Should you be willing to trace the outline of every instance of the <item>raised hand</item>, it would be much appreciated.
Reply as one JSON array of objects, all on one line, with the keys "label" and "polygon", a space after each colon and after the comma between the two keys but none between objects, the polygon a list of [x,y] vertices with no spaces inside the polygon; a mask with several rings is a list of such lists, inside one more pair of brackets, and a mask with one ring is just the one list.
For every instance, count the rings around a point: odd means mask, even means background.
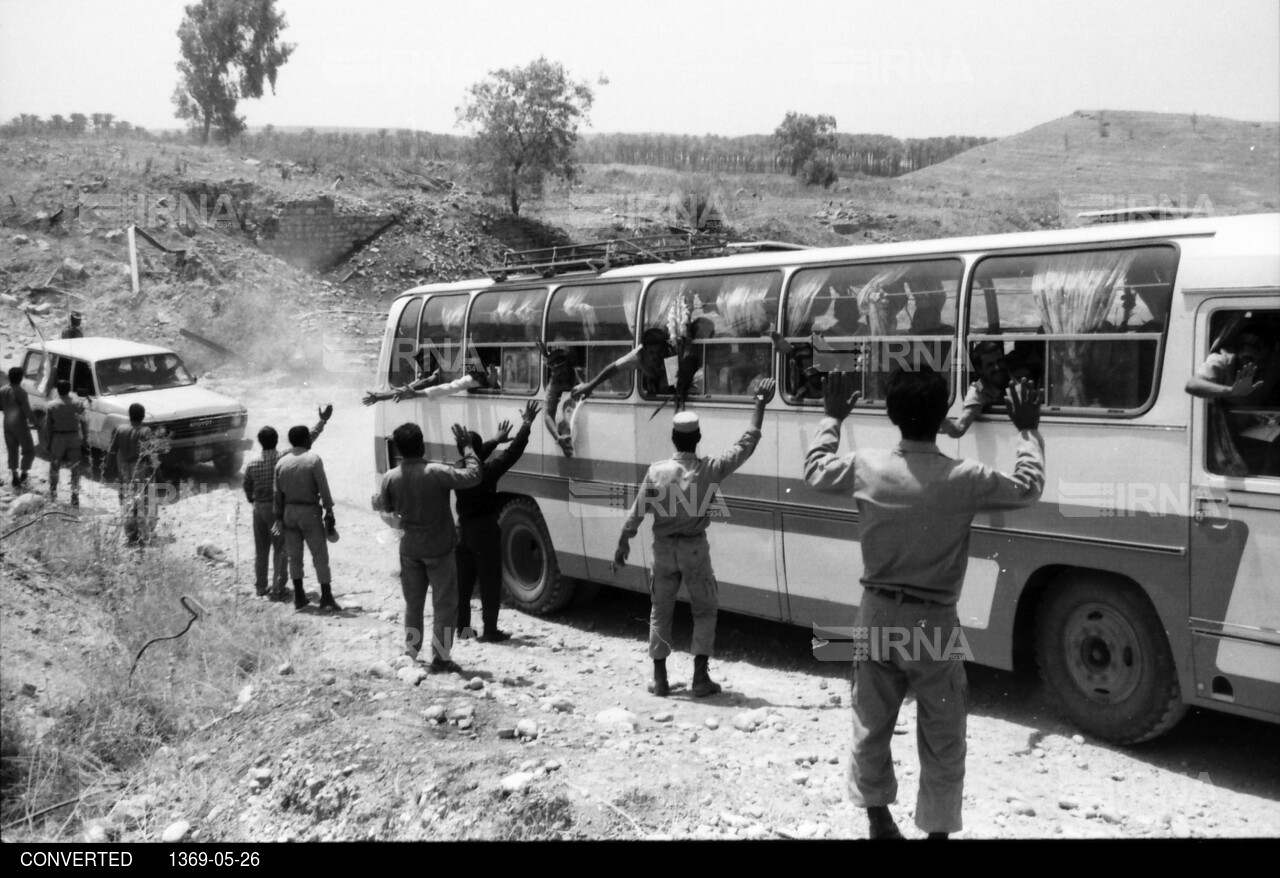
[{"label": "raised hand", "polygon": [[456,423],[452,425],[452,432],[459,451],[465,455],[466,451],[471,447],[468,432],[464,426]]},{"label": "raised hand", "polygon": [[522,414],[522,421],[527,425],[531,424],[536,418],[540,409],[538,401],[531,401],[526,404]]},{"label": "raised hand", "polygon": [[1264,382],[1253,382],[1257,369],[1256,364],[1250,363],[1241,369],[1232,385],[1228,397],[1238,399],[1247,397],[1260,388]]},{"label": "raised hand", "polygon": [[773,398],[777,380],[770,378],[760,380],[753,400],[758,404],[766,403]]},{"label": "raised hand", "polygon": [[326,422],[329,420],[333,412],[333,404],[327,404],[321,407],[318,407],[318,413],[321,421]]},{"label": "raised hand", "polygon": [[503,420],[499,425],[497,433],[495,438],[497,443],[500,444],[507,442],[510,438],[511,424],[509,420]]},{"label": "raised hand", "polygon": [[1024,378],[1010,384],[1006,392],[1010,419],[1019,431],[1037,429],[1040,420],[1041,410],[1040,394],[1034,382]]},{"label": "raised hand", "polygon": [[860,391],[853,389],[857,378],[839,370],[827,374],[823,383],[823,395],[824,414],[828,417],[832,417],[842,421],[852,411],[861,396]]}]

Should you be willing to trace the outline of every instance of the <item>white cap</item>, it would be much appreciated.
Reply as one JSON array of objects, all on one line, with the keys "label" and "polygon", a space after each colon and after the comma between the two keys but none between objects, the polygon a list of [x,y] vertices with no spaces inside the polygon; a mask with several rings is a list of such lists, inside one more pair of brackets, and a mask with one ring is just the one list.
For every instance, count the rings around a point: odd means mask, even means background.
[{"label": "white cap", "polygon": [[680,412],[675,415],[673,419],[673,428],[674,432],[683,433],[692,433],[699,432],[700,428],[700,424],[697,414],[690,412]]}]

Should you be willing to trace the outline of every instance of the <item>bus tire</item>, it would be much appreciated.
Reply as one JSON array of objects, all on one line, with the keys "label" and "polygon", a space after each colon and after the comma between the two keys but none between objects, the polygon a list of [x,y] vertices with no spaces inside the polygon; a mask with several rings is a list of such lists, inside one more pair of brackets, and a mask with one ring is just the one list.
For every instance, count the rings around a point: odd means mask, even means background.
[{"label": "bus tire", "polygon": [[561,574],[550,535],[536,502],[525,498],[516,498],[507,503],[499,513],[499,522],[503,586],[510,601],[517,609],[536,615],[549,614],[564,607],[573,597],[573,580]]},{"label": "bus tire", "polygon": [[1134,744],[1153,739],[1171,729],[1187,711],[1181,698],[1175,662],[1161,623],[1145,595],[1124,580],[1100,574],[1088,575],[1071,574],[1047,595],[1037,611],[1036,653],[1042,679],[1064,712],[1074,724],[1097,737],[1119,744]]}]

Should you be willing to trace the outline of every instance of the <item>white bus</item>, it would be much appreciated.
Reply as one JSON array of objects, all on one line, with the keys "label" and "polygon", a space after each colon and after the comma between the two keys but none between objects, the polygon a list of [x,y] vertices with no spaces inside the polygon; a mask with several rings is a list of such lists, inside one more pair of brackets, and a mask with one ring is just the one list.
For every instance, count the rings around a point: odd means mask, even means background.
[{"label": "white bus", "polygon": [[[700,366],[687,406],[700,414],[705,450],[726,448],[747,425],[753,375],[778,377],[758,450],[721,492],[726,515],[709,529],[722,609],[824,629],[850,625],[861,594],[858,519],[853,500],[807,489],[801,466],[822,407],[805,357],[829,348],[862,354],[864,401],[845,422],[841,448],[889,446],[899,438],[883,409],[884,365],[904,349],[924,349],[950,371],[954,416],[976,371],[979,352],[1004,354],[1008,370],[1032,376],[1045,390],[1046,489],[1036,506],[976,518],[959,614],[975,660],[1004,670],[1034,660],[1065,713],[1081,728],[1116,742],[1141,742],[1167,731],[1192,705],[1276,722],[1280,711],[1280,379],[1280,214],[1135,223],[923,242],[756,252],[611,267],[610,248],[568,250],[563,258],[479,280],[417,287],[399,296],[391,307],[378,368],[380,389],[403,385],[434,365],[456,378],[466,355],[501,368],[504,386],[438,400],[379,403],[374,447],[379,474],[397,463],[391,431],[409,419],[423,426],[430,458],[456,459],[448,425],[460,422],[488,437],[528,399],[542,398],[548,379],[536,344],[565,349],[584,378],[635,347],[647,328],[679,329],[672,312],[703,327],[686,342]],[[521,461],[501,482],[504,586],[511,602],[532,613],[554,612],[594,582],[647,591],[648,534],[634,542],[633,563],[613,577],[608,569],[625,513],[648,463],[670,457],[670,397],[641,373],[623,372],[599,387],[578,415],[571,458],[540,423]],[[1229,406],[1190,396],[1183,387],[1205,358],[1231,341],[1245,323],[1274,342],[1258,376],[1267,383],[1261,397]],[[1017,436],[1000,407],[983,412],[959,440],[938,436],[943,452],[1009,469]],[[775,353],[766,333],[775,329],[797,347],[795,356]]]}]

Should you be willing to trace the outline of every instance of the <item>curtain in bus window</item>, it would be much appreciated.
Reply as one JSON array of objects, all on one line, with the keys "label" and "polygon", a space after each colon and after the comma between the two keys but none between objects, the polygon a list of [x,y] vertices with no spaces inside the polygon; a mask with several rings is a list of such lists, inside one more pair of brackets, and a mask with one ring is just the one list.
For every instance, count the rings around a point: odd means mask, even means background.
[{"label": "curtain in bus window", "polygon": [[756,275],[728,279],[728,285],[720,290],[715,307],[722,319],[725,334],[730,337],[758,337],[766,334],[773,329],[774,316],[768,305],[767,298],[775,277],[768,275]]},{"label": "curtain in bus window", "polygon": [[587,288],[579,288],[570,290],[562,296],[560,306],[564,313],[580,322],[583,339],[589,340],[595,337],[597,333],[597,319],[595,307],[588,300],[589,292]]},{"label": "curtain in bus window", "polygon": [[829,299],[818,300],[818,295],[828,284],[832,274],[831,269],[800,273],[792,284],[788,293],[785,333],[789,336],[807,336],[814,328],[815,319],[825,312],[829,306]]},{"label": "curtain in bus window", "polygon": [[897,317],[907,304],[908,294],[900,290],[891,290],[911,269],[912,265],[905,264],[890,266],[880,271],[858,290],[857,297],[860,310],[867,317],[872,335],[892,335],[897,333]]},{"label": "curtain in bus window", "polygon": [[[1031,291],[1045,329],[1049,335],[1092,333],[1102,328],[1134,257],[1133,251],[1053,255],[1041,259],[1031,283]],[[1076,407],[1089,405],[1089,390],[1086,385],[1085,372],[1088,341],[1068,339],[1054,344],[1049,359],[1050,404]]]},{"label": "curtain in bus window", "polygon": [[424,362],[425,354],[418,349],[417,332],[422,303],[422,299],[415,299],[406,304],[397,323],[388,366],[388,383],[393,387],[406,385],[423,376],[427,367]]}]

